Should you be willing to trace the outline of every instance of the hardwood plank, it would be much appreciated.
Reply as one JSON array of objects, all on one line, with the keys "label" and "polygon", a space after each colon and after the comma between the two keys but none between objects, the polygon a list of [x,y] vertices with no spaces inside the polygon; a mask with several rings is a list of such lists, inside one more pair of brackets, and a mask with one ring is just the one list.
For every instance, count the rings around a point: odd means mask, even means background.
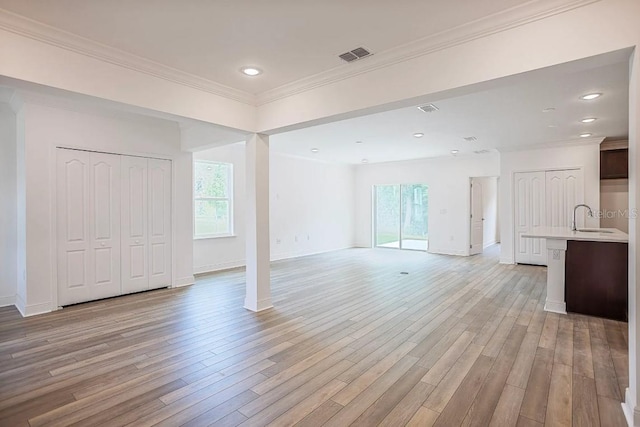
[{"label": "hardwood plank", "polygon": [[572,382],[572,401],[573,425],[578,426],[600,426],[600,420],[599,415],[598,406],[592,403],[598,401],[596,392],[595,379],[585,377],[574,372]]},{"label": "hardwood plank", "polygon": [[553,369],[545,419],[545,424],[552,425],[571,425],[572,421],[572,368],[566,365],[554,364]]},{"label": "hardwood plank", "polygon": [[534,360],[521,408],[521,415],[537,422],[544,423],[546,413],[553,366],[553,358],[554,354],[552,350],[543,348],[538,348]]},{"label": "hardwood plank", "polygon": [[494,427],[508,426],[517,424],[521,405],[524,398],[525,390],[514,386],[506,385],[491,419],[489,426]]}]

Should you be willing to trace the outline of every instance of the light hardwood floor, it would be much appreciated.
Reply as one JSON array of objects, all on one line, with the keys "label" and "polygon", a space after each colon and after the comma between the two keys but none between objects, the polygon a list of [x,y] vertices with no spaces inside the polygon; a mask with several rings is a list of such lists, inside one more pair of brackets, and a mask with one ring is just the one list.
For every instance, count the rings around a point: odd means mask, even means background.
[{"label": "light hardwood floor", "polygon": [[577,315],[564,316],[543,312],[546,269],[539,267],[498,265],[496,247],[484,255],[466,258],[382,249],[355,249],[273,263],[273,309],[257,314],[243,310],[244,272],[237,270],[201,277],[195,286],[172,290],[161,290],[75,306],[51,314],[22,319],[14,308],[0,308],[0,422],[1,426],[87,425],[94,426],[209,425],[348,426],[456,426],[625,425],[620,405],[627,380],[627,324]]}]

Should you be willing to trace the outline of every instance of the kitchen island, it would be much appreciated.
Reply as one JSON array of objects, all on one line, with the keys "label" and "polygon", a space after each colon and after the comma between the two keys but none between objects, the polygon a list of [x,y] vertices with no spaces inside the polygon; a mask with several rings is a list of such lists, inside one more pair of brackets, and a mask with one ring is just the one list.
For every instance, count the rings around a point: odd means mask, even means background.
[{"label": "kitchen island", "polygon": [[544,310],[552,312],[566,314],[567,311],[626,321],[628,298],[628,234],[616,229],[585,229],[574,231],[567,227],[536,227],[521,236],[527,238],[542,238],[546,239],[548,269],[547,274],[547,294]]}]

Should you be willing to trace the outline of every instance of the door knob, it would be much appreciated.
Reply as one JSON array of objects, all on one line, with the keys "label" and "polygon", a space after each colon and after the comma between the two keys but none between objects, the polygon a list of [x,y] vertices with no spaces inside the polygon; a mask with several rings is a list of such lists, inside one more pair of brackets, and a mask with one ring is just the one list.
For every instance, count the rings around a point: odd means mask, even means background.
[{"label": "door knob", "polygon": [[136,239],[135,244],[139,244],[140,242],[141,241],[137,240]]},{"label": "door knob", "polygon": [[101,246],[105,247],[103,246],[105,246],[105,242],[101,242]]}]

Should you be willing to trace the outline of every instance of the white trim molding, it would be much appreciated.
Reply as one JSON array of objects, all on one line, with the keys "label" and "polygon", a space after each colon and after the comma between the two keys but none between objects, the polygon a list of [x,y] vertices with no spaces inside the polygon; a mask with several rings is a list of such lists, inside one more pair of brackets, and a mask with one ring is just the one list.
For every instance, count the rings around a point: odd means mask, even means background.
[{"label": "white trim molding", "polygon": [[195,283],[195,277],[192,275],[176,279],[174,284],[171,288],[177,288],[191,285]]},{"label": "white trim molding", "polygon": [[16,296],[14,295],[15,296],[10,296],[0,297],[0,307],[4,307],[14,305],[16,304]]},{"label": "white trim molding", "polygon": [[405,61],[449,48],[559,14],[594,3],[601,0],[550,0],[545,2],[531,1],[485,17],[440,32],[382,52],[377,52],[364,60],[339,67],[298,80],[258,94],[257,99],[258,106],[282,99],[302,92],[335,83],[365,73],[390,66]]},{"label": "white trim molding", "polygon": [[169,81],[250,105],[255,105],[255,96],[247,92],[224,85],[168,66],[97,42],[83,37],[25,17],[0,8],[0,28],[7,31],[80,54]]},{"label": "white trim molding", "polygon": [[327,85],[378,69],[442,50],[556,15],[600,1],[601,0],[548,0],[544,2],[532,0],[525,3],[437,33],[385,51],[377,52],[365,60],[341,66],[294,81],[256,95],[156,62],[22,16],[0,8],[0,29],[106,62],[253,106],[259,106],[309,90]]},{"label": "white trim molding", "polygon": [[632,396],[629,388],[627,387],[625,391],[625,401],[621,403],[623,412],[628,425],[628,426],[633,427],[640,426],[640,410],[633,404],[634,400]]}]

